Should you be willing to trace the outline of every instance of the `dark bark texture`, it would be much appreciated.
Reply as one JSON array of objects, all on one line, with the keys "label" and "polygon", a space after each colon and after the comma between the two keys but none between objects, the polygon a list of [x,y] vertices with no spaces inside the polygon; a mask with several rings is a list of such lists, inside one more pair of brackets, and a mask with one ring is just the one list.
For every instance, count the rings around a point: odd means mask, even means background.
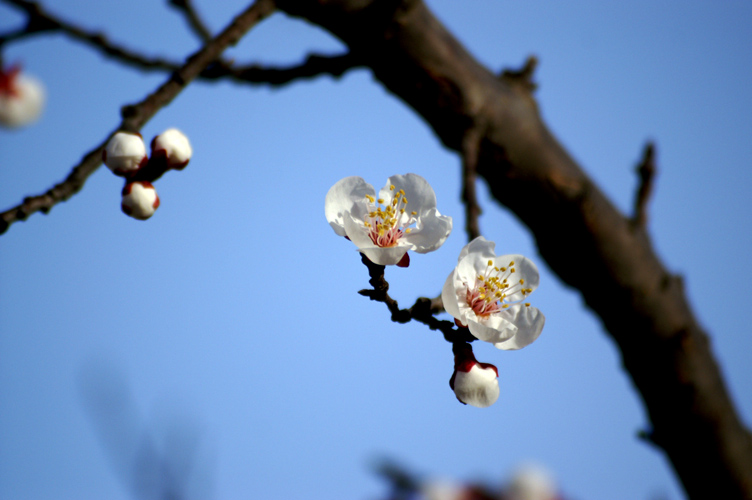
[{"label": "dark bark texture", "polygon": [[446,146],[466,155],[471,150],[477,174],[486,180],[498,202],[511,209],[535,236],[540,253],[564,282],[580,291],[588,307],[596,313],[619,348],[624,366],[643,399],[652,427],[644,436],[665,452],[690,499],[752,499],[752,436],[740,421],[727,390],[707,336],[694,317],[686,299],[681,278],[669,273],[656,255],[643,225],[619,212],[558,143],[541,120],[525,72],[496,75],[480,65],[442,26],[420,0],[277,0],[277,7],[321,26],[346,43],[355,57],[372,71],[385,87],[421,115]]}]

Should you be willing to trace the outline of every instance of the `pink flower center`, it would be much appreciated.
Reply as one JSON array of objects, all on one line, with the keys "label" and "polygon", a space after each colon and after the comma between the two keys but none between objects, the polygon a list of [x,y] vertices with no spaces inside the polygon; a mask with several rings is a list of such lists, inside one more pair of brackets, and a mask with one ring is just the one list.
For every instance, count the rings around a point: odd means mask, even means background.
[{"label": "pink flower center", "polygon": [[371,241],[379,247],[395,247],[403,236],[411,231],[410,226],[417,222],[416,212],[406,212],[408,201],[405,196],[404,190],[396,190],[395,185],[389,185],[393,194],[391,202],[384,204],[384,199],[376,199],[370,195],[366,195],[367,204],[369,211],[364,223]]},{"label": "pink flower center", "polygon": [[467,298],[466,296],[467,303],[478,317],[487,317],[491,314],[498,312],[501,308],[498,301],[489,302],[479,289],[472,289],[468,286],[467,293]]},{"label": "pink flower center", "polygon": [[512,260],[506,267],[498,267],[494,265],[493,261],[489,260],[485,272],[477,276],[473,287],[467,285],[466,303],[478,317],[487,317],[509,307],[510,302],[517,302],[508,298],[520,292],[525,298],[533,289],[524,287],[525,280],[513,278],[517,271]]}]

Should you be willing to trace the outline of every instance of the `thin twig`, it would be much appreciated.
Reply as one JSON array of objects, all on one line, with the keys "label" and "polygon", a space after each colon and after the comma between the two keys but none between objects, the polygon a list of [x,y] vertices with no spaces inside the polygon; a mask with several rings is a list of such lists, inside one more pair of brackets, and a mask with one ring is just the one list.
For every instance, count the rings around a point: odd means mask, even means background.
[{"label": "thin twig", "polygon": [[532,93],[537,88],[537,84],[533,80],[534,73],[538,64],[538,60],[536,56],[530,55],[526,60],[522,68],[516,70],[512,69],[504,69],[498,77],[514,85],[517,85]]},{"label": "thin twig", "polygon": [[636,170],[639,176],[640,181],[638,189],[635,196],[632,222],[633,226],[645,228],[647,221],[647,204],[653,191],[654,179],[656,171],[655,160],[655,148],[654,143],[650,142],[645,145],[642,159]]},{"label": "thin twig", "polygon": [[[182,66],[179,62],[163,58],[147,56],[113,43],[102,33],[88,31],[72,23],[43,10],[38,4],[22,0],[1,0],[25,11],[28,17],[27,27],[0,36],[0,44],[14,41],[46,31],[57,31],[98,51],[109,57],[134,68],[145,71],[178,71]],[[350,52],[341,55],[333,56],[318,54],[310,54],[302,64],[286,67],[265,67],[255,64],[235,66],[226,61],[217,60],[198,75],[199,78],[208,80],[229,79],[242,83],[259,84],[267,84],[271,86],[282,86],[298,79],[312,78],[321,75],[339,77],[349,70],[363,65],[357,57]],[[210,34],[197,16],[193,7],[188,0],[170,0],[170,4],[176,7],[186,14],[193,29],[201,37]]]},{"label": "thin twig", "polygon": [[423,297],[418,298],[413,306],[408,309],[400,309],[397,301],[390,297],[388,293],[389,284],[384,277],[385,266],[374,264],[365,255],[361,254],[361,260],[368,269],[370,278],[369,282],[374,289],[361,289],[358,293],[372,300],[386,304],[391,314],[391,320],[398,323],[407,323],[414,320],[426,325],[432,330],[439,330],[443,335],[446,341],[453,343],[458,342],[471,342],[476,339],[470,334],[469,330],[456,328],[454,322],[443,320],[438,320],[433,315],[443,311],[443,306],[439,307],[437,300]]},{"label": "thin twig", "polygon": [[478,218],[482,211],[477,201],[476,186],[476,172],[480,139],[482,135],[480,127],[474,126],[466,131],[462,141],[462,200],[465,205],[465,227],[468,237],[468,241],[471,241],[480,235]]},{"label": "thin twig", "polygon": [[58,31],[73,39],[84,43],[107,55],[133,67],[141,69],[154,69],[170,71],[174,71],[180,68],[179,64],[160,58],[149,58],[118,45],[111,43],[104,34],[96,32],[90,32],[47,12],[38,4],[24,0],[2,0],[6,3],[24,10],[28,17],[27,24],[24,33],[15,32],[0,39],[0,43],[16,40],[26,37],[36,35],[43,32]]},{"label": "thin twig", "polygon": [[86,180],[100,165],[102,151],[110,137],[118,130],[137,131],[163,107],[170,103],[207,65],[216,60],[227,47],[236,43],[247,31],[264,18],[271,14],[275,7],[273,0],[258,0],[233,20],[231,24],[209,43],[190,57],[182,68],[172,74],[165,83],[139,103],[123,107],[121,113],[123,118],[121,124],[104,141],[87,153],[79,164],[75,166],[66,179],[43,194],[25,198],[21,204],[0,214],[0,234],[4,233],[11,224],[19,220],[24,220],[37,211],[47,212],[57,203],[68,199],[82,188]]},{"label": "thin twig", "polygon": [[212,37],[211,32],[198,14],[195,8],[190,0],[169,0],[168,4],[177,10],[183,13],[191,29],[199,38],[204,43],[208,42]]},{"label": "thin twig", "polygon": [[358,57],[349,52],[341,55],[331,56],[316,54],[310,54],[302,64],[286,67],[262,67],[258,65],[236,66],[229,66],[221,62],[212,65],[202,72],[200,76],[204,79],[210,79],[229,78],[240,82],[260,84],[268,84],[272,86],[281,86],[299,79],[311,78],[323,75],[329,75],[335,77],[339,77],[349,70],[364,65]]}]

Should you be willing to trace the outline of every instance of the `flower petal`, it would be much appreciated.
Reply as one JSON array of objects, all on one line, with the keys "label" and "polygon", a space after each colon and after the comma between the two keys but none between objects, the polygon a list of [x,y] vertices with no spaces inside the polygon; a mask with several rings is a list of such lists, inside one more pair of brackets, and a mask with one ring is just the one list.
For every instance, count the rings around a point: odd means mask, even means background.
[{"label": "flower petal", "polygon": [[479,236],[463,247],[458,258],[458,262],[460,261],[471,252],[478,252],[487,255],[491,258],[495,258],[495,242],[486,240],[483,236]]},{"label": "flower petal", "polygon": [[[524,280],[524,288],[533,291],[539,286],[539,273],[536,265],[530,259],[518,254],[512,254],[495,257],[494,265],[498,267],[509,267],[510,262],[514,262],[513,268],[516,270],[509,278],[509,283],[517,283],[520,279]],[[507,296],[506,300],[510,302],[518,302],[524,300],[526,296],[519,292]]]},{"label": "flower petal", "polygon": [[520,349],[534,342],[540,335],[545,323],[545,316],[536,308],[519,304],[515,304],[501,313],[506,319],[517,326],[517,330],[516,334],[507,340],[494,343],[495,347],[504,350],[515,350]]},{"label": "flower petal", "polygon": [[374,263],[380,265],[396,265],[403,257],[410,247],[406,244],[401,244],[391,247],[380,247],[374,244],[362,222],[358,221],[348,212],[343,219],[346,236],[357,246],[359,251],[365,255]]},{"label": "flower petal", "polygon": [[505,319],[499,314],[493,314],[486,318],[479,318],[472,311],[466,315],[467,324],[471,334],[480,340],[495,344],[501,343],[510,339],[514,338],[518,331],[518,327],[513,323]]},{"label": "flower petal", "polygon": [[387,247],[369,246],[371,247],[359,248],[359,251],[365,255],[374,263],[380,265],[395,265],[399,263],[407,252],[408,248],[404,246]]},{"label": "flower petal", "polygon": [[423,214],[418,220],[417,226],[411,231],[403,236],[402,239],[411,245],[413,250],[419,253],[427,253],[436,250],[444,243],[451,232],[452,228],[452,217],[441,215],[436,208],[432,208]]},{"label": "flower petal", "polygon": [[449,275],[442,289],[441,296],[445,311],[455,318],[461,320],[461,316],[458,301],[455,284],[455,271],[452,271]]},{"label": "flower petal", "polygon": [[458,264],[456,268],[459,279],[471,287],[474,287],[477,277],[481,275],[485,274],[489,260],[493,260],[495,256],[492,254],[487,254],[484,252],[471,252],[466,255]]},{"label": "flower petal", "polygon": [[350,213],[357,219],[362,221],[367,212],[366,199],[366,195],[376,196],[374,188],[360,177],[356,176],[351,176],[340,180],[331,187],[326,196],[325,203],[325,212],[326,218],[333,230],[340,236],[346,236],[344,224],[344,219],[345,213]]},{"label": "flower petal", "polygon": [[390,201],[392,196],[390,186],[394,185],[397,190],[403,190],[405,198],[408,200],[406,212],[416,211],[419,216],[431,209],[436,207],[436,198],[434,190],[424,178],[416,174],[409,173],[404,175],[394,175],[388,178],[386,186],[379,193],[379,198],[383,198],[387,204]]}]

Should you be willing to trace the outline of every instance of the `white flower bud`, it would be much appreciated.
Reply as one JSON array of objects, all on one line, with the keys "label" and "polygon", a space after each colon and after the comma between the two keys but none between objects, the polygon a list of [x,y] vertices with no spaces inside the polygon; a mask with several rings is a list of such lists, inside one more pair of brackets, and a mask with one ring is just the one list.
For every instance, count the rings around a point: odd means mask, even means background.
[{"label": "white flower bud", "polygon": [[119,176],[128,177],[135,173],[149,161],[146,152],[146,147],[143,140],[139,134],[120,131],[114,134],[108,143],[103,153],[103,161],[113,173]]},{"label": "white flower bud", "polygon": [[453,389],[458,399],[462,402],[476,407],[483,408],[490,406],[497,401],[500,392],[498,384],[496,367],[492,365],[484,364],[486,367],[480,366],[483,364],[477,362],[466,372],[458,370],[455,372]]},{"label": "white flower bud", "polygon": [[475,358],[470,344],[456,344],[452,347],[455,354],[455,369],[450,381],[450,385],[459,401],[465,404],[481,408],[485,408],[495,403],[499,396],[498,371],[494,365],[486,363],[480,363]]},{"label": "white flower bud", "polygon": [[136,219],[145,220],[149,218],[153,215],[160,204],[160,200],[154,187],[151,183],[144,181],[136,181],[125,185],[122,192],[122,199],[121,208],[124,213]]},{"label": "white flower bud", "polygon": [[457,483],[446,480],[431,480],[421,484],[420,489],[421,497],[425,500],[461,500],[469,498],[467,488]]},{"label": "white flower bud", "polygon": [[174,128],[170,128],[157,136],[153,139],[151,145],[153,159],[162,156],[166,159],[168,167],[173,169],[182,170],[188,163],[192,155],[192,148],[188,139],[182,132]]},{"label": "white flower bud", "polygon": [[30,124],[37,120],[44,106],[46,98],[44,87],[37,79],[21,73],[19,68],[12,68],[7,71],[0,70],[0,124],[7,127],[14,128]]},{"label": "white flower bud", "polygon": [[551,474],[546,468],[536,464],[526,464],[519,467],[512,476],[505,497],[511,500],[555,500],[559,498],[556,483]]}]

